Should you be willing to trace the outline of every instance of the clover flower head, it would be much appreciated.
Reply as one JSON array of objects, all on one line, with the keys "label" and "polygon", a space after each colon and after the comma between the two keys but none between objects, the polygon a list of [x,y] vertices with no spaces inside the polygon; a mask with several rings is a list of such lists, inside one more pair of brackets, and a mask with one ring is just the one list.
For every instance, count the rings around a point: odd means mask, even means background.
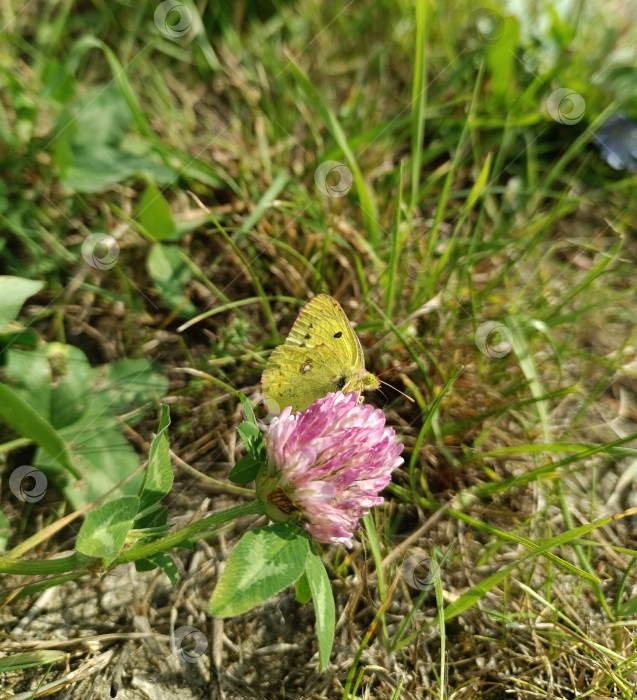
[{"label": "clover flower head", "polygon": [[360,519],[371,507],[383,503],[383,498],[379,494],[389,483],[392,471],[402,464],[402,445],[396,441],[395,430],[385,425],[385,415],[380,409],[358,403],[358,394],[337,392],[317,400],[303,412],[292,413],[290,407],[285,408],[271,423],[266,437],[269,471],[257,481],[257,493],[265,505],[266,512],[272,519],[281,520],[298,515],[305,528],[317,541],[352,546],[352,537]]}]

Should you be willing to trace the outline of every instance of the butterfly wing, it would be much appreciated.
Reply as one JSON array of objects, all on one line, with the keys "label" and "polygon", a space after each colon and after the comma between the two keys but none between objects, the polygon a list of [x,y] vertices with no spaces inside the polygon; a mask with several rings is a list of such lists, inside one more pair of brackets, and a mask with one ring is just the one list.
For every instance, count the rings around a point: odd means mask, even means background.
[{"label": "butterfly wing", "polygon": [[284,344],[278,347],[272,352],[262,379],[262,387],[269,410],[277,414],[285,406],[291,406],[293,411],[303,411],[318,398],[336,390],[333,372],[330,368],[330,363],[333,359],[332,353],[324,347],[306,348]]},{"label": "butterfly wing", "polygon": [[317,347],[322,345],[330,348],[337,357],[342,365],[351,369],[359,369],[364,370],[364,358],[361,344],[353,330],[340,304],[332,296],[323,294],[315,296],[301,311],[284,344],[302,347]]},{"label": "butterfly wing", "polygon": [[378,387],[378,379],[365,371],[362,347],[339,303],[329,295],[317,295],[301,311],[284,344],[274,350],[263,373],[262,388],[270,410],[277,412],[287,406],[292,406],[293,411],[302,411],[317,399],[339,389],[359,392]]}]

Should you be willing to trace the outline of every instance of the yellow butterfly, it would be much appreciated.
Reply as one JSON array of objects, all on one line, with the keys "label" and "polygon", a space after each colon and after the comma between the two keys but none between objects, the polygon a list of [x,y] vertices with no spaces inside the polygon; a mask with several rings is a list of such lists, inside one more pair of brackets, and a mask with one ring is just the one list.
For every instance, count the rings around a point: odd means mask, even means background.
[{"label": "yellow butterfly", "polygon": [[262,388],[269,410],[277,413],[287,406],[291,406],[293,411],[303,411],[316,400],[338,390],[359,392],[378,389],[381,383],[374,374],[366,372],[362,347],[339,303],[332,296],[321,294],[313,298],[301,311],[284,344],[277,347],[271,355],[262,376]]}]

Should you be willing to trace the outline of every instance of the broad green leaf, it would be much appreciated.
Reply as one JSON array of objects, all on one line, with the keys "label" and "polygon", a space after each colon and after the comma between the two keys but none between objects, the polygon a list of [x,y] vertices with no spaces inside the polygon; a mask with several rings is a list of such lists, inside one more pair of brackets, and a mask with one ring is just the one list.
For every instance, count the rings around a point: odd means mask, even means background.
[{"label": "broad green leaf", "polygon": [[109,363],[103,368],[106,373],[105,385],[99,388],[108,394],[110,410],[115,413],[128,413],[133,409],[137,409],[133,417],[127,417],[127,423],[133,425],[147,413],[155,410],[158,403],[165,395],[168,384],[168,379],[157,371],[158,367],[154,363],[144,359],[124,359]]},{"label": "broad green leaf", "polygon": [[76,542],[76,548],[78,552],[103,559],[105,567],[109,565],[117,556],[123,547],[138,511],[140,502],[138,496],[125,496],[116,500],[108,502],[89,513],[81,527]]},{"label": "broad green leaf", "polygon": [[165,553],[161,552],[146,558],[135,561],[135,566],[137,571],[150,571],[160,567],[168,577],[174,586],[179,581],[179,572],[173,557]]},{"label": "broad green leaf", "polygon": [[72,121],[72,142],[74,146],[82,145],[88,148],[101,144],[112,146],[118,146],[130,126],[132,117],[130,110],[117,86],[112,84],[97,86],[77,101],[75,113],[68,116]]},{"label": "broad green leaf", "polygon": [[151,158],[104,145],[97,145],[91,148],[76,147],[72,154],[72,158],[61,179],[61,183],[68,189],[77,192],[90,194],[104,191],[116,184],[141,174],[145,174],[158,181],[169,181],[174,174],[172,170],[155,163]]},{"label": "broad green leaf", "polygon": [[243,422],[237,428],[245,447],[249,454],[258,459],[262,459],[265,458],[265,447],[262,434],[259,428],[252,424],[251,423]]},{"label": "broad green leaf", "polygon": [[255,458],[250,453],[242,457],[235,465],[232,469],[229,475],[229,479],[235,483],[240,484],[247,484],[255,480],[260,468],[264,463],[262,459]]},{"label": "broad green leaf", "polygon": [[169,453],[168,432],[170,421],[169,409],[167,405],[162,405],[162,410],[158,433],[151,443],[148,462],[140,495],[140,510],[144,510],[158,503],[170,490],[174,477]]},{"label": "broad green leaf", "polygon": [[141,511],[135,521],[134,527],[139,530],[152,529],[159,532],[164,532],[167,530],[166,526],[167,522],[168,510],[167,506],[158,506],[145,513]]},{"label": "broad green leaf", "polygon": [[44,286],[43,282],[12,276],[0,276],[0,330],[2,330],[7,324],[16,319],[21,308],[27,298],[35,294]]},{"label": "broad green leaf", "polygon": [[162,193],[154,183],[149,182],[139,204],[137,219],[149,235],[156,241],[160,241],[172,238],[176,232],[176,226],[169,206]]},{"label": "broad green leaf", "polygon": [[[109,412],[108,400],[106,394],[96,394],[88,411],[76,422],[60,430],[58,434],[69,443],[75,457],[76,465],[80,468],[83,482],[81,488],[74,484],[64,483],[63,488],[66,497],[75,508],[79,508],[102,496],[133,474],[139,466],[139,459],[134,449],[123,435],[121,426]],[[111,497],[122,495],[138,495],[144,475],[140,472],[116,490]],[[53,461],[39,450],[34,461],[34,466],[47,470],[54,467]]]},{"label": "broad green leaf", "polygon": [[[2,357],[5,352],[17,343],[24,349],[36,349],[40,343],[40,338],[37,332],[32,328],[27,328],[19,331],[14,324],[10,324],[7,328],[5,333],[0,331],[0,362],[2,362]],[[15,327],[17,330],[10,330]]]},{"label": "broad green leaf", "polygon": [[58,429],[68,426],[78,420],[88,409],[93,399],[93,384],[97,373],[90,365],[85,355],[79,348],[59,343],[49,343],[46,347],[46,354],[54,379],[53,386],[50,391],[50,413],[52,425]]},{"label": "broad green leaf", "polygon": [[40,650],[37,651],[11,655],[0,659],[0,673],[11,672],[33,667],[50,665],[57,662],[65,661],[67,654],[59,650]]},{"label": "broad green leaf", "polygon": [[187,297],[185,293],[185,287],[192,277],[192,272],[178,246],[156,243],[152,247],[147,259],[147,269],[155,287],[170,310],[185,318],[190,318],[197,314],[197,310]]},{"label": "broad green leaf", "polygon": [[311,546],[307,560],[305,573],[312,595],[315,610],[316,628],[319,645],[319,670],[323,671],[328,663],[333,644],[335,627],[335,604],[328,576],[320,557]]},{"label": "broad green leaf", "polygon": [[53,150],[56,163],[62,174],[61,183],[72,191],[90,193],[103,191],[115,184],[142,173],[149,173],[158,181],[167,181],[173,174],[171,169],[157,163],[153,158],[148,144],[128,143],[125,138],[132,120],[131,111],[118,86],[112,85],[97,87],[74,105],[74,109],[66,109],[61,112]]},{"label": "broad green leaf", "polygon": [[309,583],[307,577],[307,567],[306,570],[299,579],[295,582],[295,595],[296,601],[302,604],[306,604],[312,598],[312,594]]},{"label": "broad green leaf", "polygon": [[51,422],[51,392],[52,374],[51,367],[44,348],[39,348],[31,351],[27,351],[19,349],[11,349],[6,352],[6,359],[5,376],[13,391],[37,411],[42,418]]},{"label": "broad green leaf", "polygon": [[18,434],[31,440],[40,445],[50,458],[58,463],[79,479],[79,474],[73,462],[71,454],[66,443],[59,433],[29,404],[25,401],[12,389],[6,385],[0,383],[0,415],[9,426]]},{"label": "broad green leaf", "polygon": [[259,605],[281,590],[294,583],[304,571],[309,551],[309,541],[299,526],[279,523],[247,532],[233,550],[211,598],[209,609],[210,614],[217,617],[230,617],[242,614]]},{"label": "broad green leaf", "polygon": [[[42,350],[31,352],[13,350],[8,353],[7,377],[22,383],[14,388],[28,403],[37,402],[36,410],[43,417],[51,416],[53,426],[72,451],[76,468],[81,471],[83,482],[81,487],[62,479],[60,483],[69,501],[78,508],[105,494],[136,471],[139,465],[138,455],[124,436],[120,423],[114,417],[113,413],[128,413],[127,422],[133,424],[156,406],[159,399],[165,392],[168,380],[156,372],[153,365],[145,360],[124,360],[92,369],[80,349],[52,342]],[[144,475],[140,473],[114,492],[112,498],[124,495],[138,495]],[[53,475],[59,470],[53,457],[39,450],[35,458],[34,465]]]}]

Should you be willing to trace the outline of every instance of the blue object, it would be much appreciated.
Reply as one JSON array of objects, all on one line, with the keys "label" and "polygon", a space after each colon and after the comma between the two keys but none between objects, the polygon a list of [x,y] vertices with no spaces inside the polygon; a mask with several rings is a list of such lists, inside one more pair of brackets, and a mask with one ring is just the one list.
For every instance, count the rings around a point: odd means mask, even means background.
[{"label": "blue object", "polygon": [[600,148],[602,158],[613,168],[617,170],[626,169],[637,173],[637,123],[626,116],[622,111],[607,119],[594,135],[594,139]]}]

